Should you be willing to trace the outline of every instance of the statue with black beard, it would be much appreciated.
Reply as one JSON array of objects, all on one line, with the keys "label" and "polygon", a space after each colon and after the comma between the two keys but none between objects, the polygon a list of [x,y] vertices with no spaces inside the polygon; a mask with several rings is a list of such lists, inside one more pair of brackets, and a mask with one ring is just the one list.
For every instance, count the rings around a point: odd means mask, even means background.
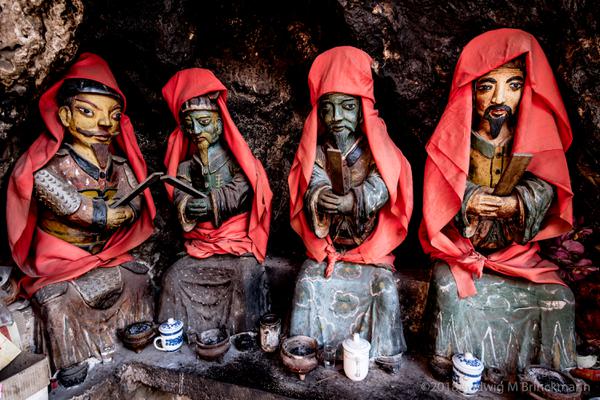
[{"label": "statue with black beard", "polygon": [[[551,280],[523,280],[511,270],[503,269],[505,264],[529,273],[547,266],[541,259],[512,256],[510,252],[517,254],[539,233],[553,200],[555,187],[532,173],[526,171],[508,196],[499,196],[492,193],[509,165],[517,126],[519,108],[526,77],[525,61],[517,58],[473,80],[473,115],[469,157],[469,167],[464,195],[460,209],[454,218],[454,225],[463,237],[468,238],[474,248],[464,263],[471,267],[478,261],[497,261],[499,266],[492,272],[488,266],[480,277],[470,270],[465,273],[473,282],[477,293],[460,298],[457,290],[461,281],[454,275],[462,272],[461,267],[439,260],[434,267],[428,300],[429,330],[432,336],[433,348],[432,368],[442,376],[452,373],[452,354],[469,351],[480,358],[490,370],[489,378],[496,383],[501,379],[514,380],[518,371],[531,364],[551,365],[555,368],[563,369],[572,367],[574,360],[574,297],[569,289]],[[464,243],[464,239],[454,238],[452,229],[448,229],[448,237],[457,243]],[[520,139],[529,132],[518,121]],[[539,262],[543,267],[533,267]]]},{"label": "statue with black beard", "polygon": [[523,244],[528,242],[536,235],[551,204],[553,196],[553,186],[527,172],[509,196],[498,196],[491,194],[509,164],[516,117],[524,83],[524,63],[519,58],[491,71],[474,82],[474,119],[471,143],[469,173],[461,210],[456,216],[455,221],[465,237],[470,238],[477,251],[487,252],[501,249],[514,242]]}]

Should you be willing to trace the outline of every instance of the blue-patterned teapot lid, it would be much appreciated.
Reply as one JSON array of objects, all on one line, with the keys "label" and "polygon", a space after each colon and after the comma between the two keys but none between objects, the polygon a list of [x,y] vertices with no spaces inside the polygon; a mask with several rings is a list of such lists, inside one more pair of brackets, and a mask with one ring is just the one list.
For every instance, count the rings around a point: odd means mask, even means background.
[{"label": "blue-patterned teapot lid", "polygon": [[179,331],[183,328],[183,322],[179,320],[177,320],[173,318],[169,318],[166,322],[162,323],[159,327],[159,332],[162,334],[170,334],[175,333]]},{"label": "blue-patterned teapot lid", "polygon": [[478,375],[483,371],[484,367],[483,363],[478,359],[470,352],[464,352],[466,353],[455,354],[452,359],[454,366],[460,371],[464,373]]}]

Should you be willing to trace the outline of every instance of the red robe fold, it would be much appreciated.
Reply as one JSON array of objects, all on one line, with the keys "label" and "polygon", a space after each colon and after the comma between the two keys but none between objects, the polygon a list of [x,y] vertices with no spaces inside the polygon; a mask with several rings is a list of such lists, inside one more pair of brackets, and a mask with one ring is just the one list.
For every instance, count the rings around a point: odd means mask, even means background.
[{"label": "red robe fold", "polygon": [[127,252],[140,244],[152,234],[155,209],[149,189],[143,193],[144,203],[141,214],[131,225],[123,226],[112,235],[101,252],[94,255],[73,245],[44,232],[36,227],[37,217],[37,203],[32,197],[34,182],[33,174],[40,169],[55,155],[63,140],[65,130],[58,117],[57,93],[64,80],[70,78],[84,78],[99,82],[117,91],[123,99],[123,112],[121,120],[121,133],[113,143],[113,149],[118,149],[127,159],[138,181],[146,179],[146,165],[137,143],[133,128],[129,119],[125,114],[125,99],[105,61],[96,55],[84,52],[61,79],[42,95],[39,104],[39,108],[47,129],[18,160],[9,181],[7,200],[7,224],[9,243],[14,260],[26,276],[20,283],[28,296],[33,295],[38,289],[53,283],[74,279],[97,267],[113,267],[132,258]]},{"label": "red robe fold", "polygon": [[[219,228],[215,228],[212,222],[198,223],[192,231],[183,234],[187,240],[185,246],[189,255],[198,258],[206,258],[216,254],[227,254],[242,255],[251,252],[261,264],[265,260],[270,223],[272,194],[265,171],[260,161],[255,158],[243,137],[232,120],[226,105],[227,90],[211,71],[199,68],[193,68],[180,71],[169,80],[162,90],[163,95],[177,123],[177,127],[171,134],[168,141],[168,147],[164,161],[169,175],[176,176],[179,164],[192,156],[196,146],[190,146],[191,141],[180,129],[179,112],[182,104],[189,99],[216,91],[220,92],[217,102],[223,123],[223,136],[232,154],[247,178],[253,191],[252,209],[248,212],[234,216],[223,222]],[[173,200],[173,186],[166,185],[169,198]]]},{"label": "red robe fold", "polygon": [[[424,250],[434,258],[444,260],[449,264],[457,284],[459,296],[466,297],[476,294],[473,276],[480,277],[484,266],[505,275],[523,278],[539,283],[553,283],[564,284],[555,272],[557,267],[548,261],[542,260],[537,253],[539,246],[536,241],[558,236],[572,227],[572,195],[565,154],[572,141],[572,134],[566,111],[550,66],[539,44],[532,35],[517,29],[500,29],[485,33],[475,38],[465,47],[459,59],[454,75],[448,104],[436,129],[426,147],[428,155],[425,168],[423,211],[423,219],[420,229],[420,238]],[[533,159],[527,170],[553,185],[556,192],[555,200],[547,214],[541,229],[532,242],[525,245],[514,244],[487,257],[476,252],[469,240],[461,236],[451,222],[461,207],[468,174],[473,101],[472,82],[492,70],[521,55],[525,56],[526,68],[525,83],[522,96],[517,112],[517,121],[512,148],[512,153],[532,153]]]},{"label": "red robe fold", "polygon": [[[372,60],[368,54],[356,48],[344,46],[331,49],[318,56],[311,67],[308,78],[312,109],[305,123],[301,139],[288,179],[290,194],[290,216],[292,228],[302,237],[309,257],[320,262],[327,258],[329,272],[336,260],[362,264],[376,264],[393,266],[394,256],[390,253],[405,239],[413,205],[411,167],[407,160],[389,137],[385,124],[374,107],[373,81],[371,73]],[[337,253],[330,237],[321,239],[316,236],[307,220],[304,208],[304,196],[309,184],[315,160],[317,147],[317,135],[323,132],[318,120],[318,100],[322,95],[333,92],[343,93],[360,97],[362,106],[363,116],[362,130],[366,136],[378,170],[389,192],[389,200],[379,212],[376,227],[370,236],[359,246],[342,254]]]}]

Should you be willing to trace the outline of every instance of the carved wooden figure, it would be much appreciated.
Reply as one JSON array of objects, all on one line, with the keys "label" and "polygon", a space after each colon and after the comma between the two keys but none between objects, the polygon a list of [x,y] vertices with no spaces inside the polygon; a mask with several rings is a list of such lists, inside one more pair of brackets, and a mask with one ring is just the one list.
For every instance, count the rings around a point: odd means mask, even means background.
[{"label": "carved wooden figure", "polygon": [[567,116],[549,65],[536,39],[521,30],[502,29],[483,34],[471,41],[463,50],[456,69],[449,104],[427,147],[428,157],[425,173],[423,220],[420,237],[424,248],[436,260],[430,292],[429,314],[433,339],[433,366],[442,373],[449,370],[451,354],[468,351],[480,358],[486,366],[498,368],[506,379],[513,380],[517,371],[531,364],[543,364],[563,369],[575,365],[574,302],[572,291],[557,277],[555,265],[539,257],[537,240],[556,236],[569,229],[572,220],[570,183],[564,153],[571,143],[571,132]]},{"label": "carved wooden figure", "polygon": [[9,184],[7,212],[9,239],[14,259],[26,276],[20,283],[28,295],[32,297],[34,309],[42,321],[40,334],[50,352],[53,367],[61,370],[59,377],[64,384],[74,384],[84,379],[87,368],[86,359],[115,351],[116,330],[133,322],[153,319],[153,304],[146,267],[134,261],[126,252],[141,243],[152,233],[153,203],[148,191],[121,207],[111,207],[114,201],[128,194],[146,174],[145,164],[137,145],[131,124],[124,113],[125,99],[105,62],[97,56],[87,53],[82,55],[61,80],[41,97],[40,107],[47,129],[18,161]]},{"label": "carved wooden figure", "polygon": [[254,156],[233,122],[226,108],[226,89],[210,71],[198,68],[179,71],[164,87],[163,94],[178,124],[170,139],[165,161],[170,175],[176,175],[178,187],[166,186],[173,200],[182,229],[188,255],[179,260],[165,273],[160,301],[159,319],[164,320],[173,317],[183,320],[187,334],[225,326],[233,333],[254,328],[259,317],[268,310],[268,291],[265,272],[259,262],[264,262],[270,219],[270,204],[272,196],[263,167]]},{"label": "carved wooden figure", "polygon": [[289,178],[292,227],[300,234],[306,246],[309,258],[302,267],[296,285],[290,330],[290,335],[305,335],[315,337],[320,344],[340,345],[344,339],[356,332],[371,342],[371,356],[395,356],[406,349],[402,328],[398,294],[392,270],[394,258],[390,252],[404,240],[412,208],[412,182],[410,165],[388,136],[385,125],[374,109],[373,84],[371,73],[371,58],[363,51],[350,47],[338,47],[321,54],[314,62],[309,75],[309,84],[313,109],[306,122],[300,144]]}]

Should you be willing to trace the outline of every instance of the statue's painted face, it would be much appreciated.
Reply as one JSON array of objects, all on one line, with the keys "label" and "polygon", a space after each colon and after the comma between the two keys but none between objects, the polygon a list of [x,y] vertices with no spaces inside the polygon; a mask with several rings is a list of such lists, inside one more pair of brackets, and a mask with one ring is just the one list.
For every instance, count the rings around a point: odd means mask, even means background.
[{"label": "statue's painted face", "polygon": [[362,113],[359,98],[349,95],[341,93],[331,93],[323,95],[319,100],[318,109],[319,117],[325,126],[327,131],[336,135],[348,134],[355,132],[362,119]]},{"label": "statue's painted face", "polygon": [[69,105],[59,107],[59,117],[62,123],[73,137],[73,140],[87,147],[90,147],[96,144],[101,144],[108,145],[120,132],[120,122],[122,111],[122,107],[119,101],[112,97],[100,94],[80,93],[73,97]]},{"label": "statue's painted face", "polygon": [[183,130],[192,140],[197,146],[204,142],[209,145],[218,141],[223,129],[222,121],[218,112],[217,111],[201,110],[193,110],[184,113],[181,123],[181,126]]},{"label": "statue's painted face", "polygon": [[499,67],[476,80],[475,87],[475,95],[476,111],[478,116],[489,123],[489,132],[492,138],[496,138],[505,122],[515,113],[522,95],[524,80],[524,74],[519,68],[513,68]]}]

